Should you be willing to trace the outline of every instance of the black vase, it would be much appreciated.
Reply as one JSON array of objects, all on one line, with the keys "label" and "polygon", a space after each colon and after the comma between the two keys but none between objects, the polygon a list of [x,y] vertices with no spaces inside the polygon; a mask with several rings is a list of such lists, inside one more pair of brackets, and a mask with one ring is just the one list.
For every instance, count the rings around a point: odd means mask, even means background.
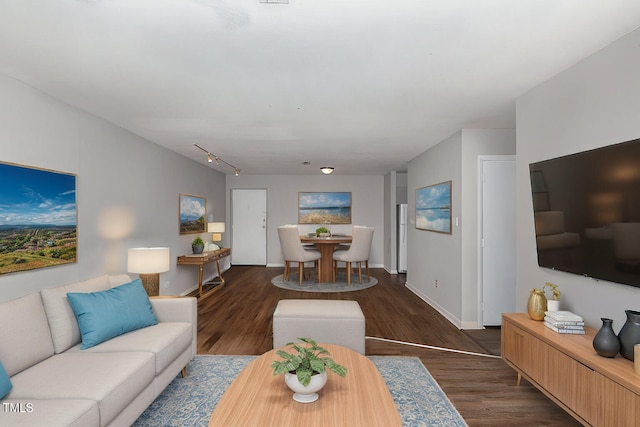
[{"label": "black vase", "polygon": [[593,342],[593,347],[599,356],[612,358],[616,356],[620,349],[620,342],[613,330],[612,326],[613,320],[608,318],[601,318],[603,323],[601,328],[595,336]]},{"label": "black vase", "polygon": [[620,343],[620,352],[623,357],[632,361],[634,360],[634,345],[640,343],[640,312],[632,310],[624,310],[627,316],[627,320],[619,332],[618,336]]}]

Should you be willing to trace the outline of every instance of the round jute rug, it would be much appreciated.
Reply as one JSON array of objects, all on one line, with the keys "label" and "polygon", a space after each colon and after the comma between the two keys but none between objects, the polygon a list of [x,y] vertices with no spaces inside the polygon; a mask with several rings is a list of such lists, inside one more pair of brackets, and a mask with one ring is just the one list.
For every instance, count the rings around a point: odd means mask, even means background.
[{"label": "round jute rug", "polygon": [[351,276],[351,286],[347,285],[345,274],[338,274],[336,282],[327,282],[319,283],[308,279],[303,281],[300,287],[297,274],[290,274],[290,281],[283,281],[283,275],[278,275],[271,280],[272,284],[280,288],[290,290],[306,292],[346,292],[363,290],[377,285],[378,281],[373,276],[368,283],[366,274],[363,274],[362,283],[359,283],[357,274]]}]

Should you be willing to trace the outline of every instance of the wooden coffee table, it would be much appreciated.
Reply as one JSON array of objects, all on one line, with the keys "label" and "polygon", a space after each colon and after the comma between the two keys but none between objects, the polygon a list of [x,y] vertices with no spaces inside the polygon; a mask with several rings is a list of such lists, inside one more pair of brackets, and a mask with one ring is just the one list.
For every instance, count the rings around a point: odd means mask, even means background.
[{"label": "wooden coffee table", "polygon": [[340,346],[328,344],[319,344],[330,352],[333,359],[347,368],[348,372],[344,379],[328,371],[328,381],[324,388],[318,392],[320,398],[314,403],[297,403],[292,398],[293,393],[285,384],[283,375],[274,376],[271,364],[274,360],[281,360],[274,350],[267,352],[250,363],[231,384],[219,401],[209,421],[209,426],[302,426],[306,427],[347,426],[378,426],[382,427],[401,426],[401,418],[384,381],[374,364],[367,358],[352,350]]}]

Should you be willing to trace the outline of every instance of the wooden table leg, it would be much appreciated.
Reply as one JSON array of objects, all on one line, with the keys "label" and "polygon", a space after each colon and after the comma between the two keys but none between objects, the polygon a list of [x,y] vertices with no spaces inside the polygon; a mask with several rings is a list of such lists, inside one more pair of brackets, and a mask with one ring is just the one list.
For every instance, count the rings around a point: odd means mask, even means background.
[{"label": "wooden table leg", "polygon": [[320,251],[321,255],[321,267],[319,273],[318,282],[331,282],[333,275],[333,255],[335,244],[328,244],[324,243],[322,244],[318,244],[316,245]]},{"label": "wooden table leg", "polygon": [[198,284],[199,288],[199,292],[198,294],[200,298],[202,296],[203,288],[203,275],[204,265],[201,264],[199,267]]},{"label": "wooden table leg", "polygon": [[220,280],[220,285],[223,286],[225,285],[225,282],[223,277],[221,271],[219,263],[219,260],[216,260],[217,269],[218,273],[218,276]]}]

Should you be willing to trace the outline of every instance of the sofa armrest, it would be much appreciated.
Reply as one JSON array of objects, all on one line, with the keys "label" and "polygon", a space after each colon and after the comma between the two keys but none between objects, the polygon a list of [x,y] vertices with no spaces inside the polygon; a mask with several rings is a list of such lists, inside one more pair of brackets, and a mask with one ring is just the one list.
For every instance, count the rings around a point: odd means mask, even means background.
[{"label": "sofa armrest", "polygon": [[159,296],[159,297],[149,297],[154,312],[159,322],[186,322],[192,324],[192,332],[193,336],[192,343],[192,356],[195,356],[197,352],[197,299],[193,297],[173,297]]},{"label": "sofa armrest", "polygon": [[197,322],[197,299],[193,297],[168,297],[162,296],[160,297],[151,297],[149,298],[155,314],[159,322],[190,322],[196,324]]}]

